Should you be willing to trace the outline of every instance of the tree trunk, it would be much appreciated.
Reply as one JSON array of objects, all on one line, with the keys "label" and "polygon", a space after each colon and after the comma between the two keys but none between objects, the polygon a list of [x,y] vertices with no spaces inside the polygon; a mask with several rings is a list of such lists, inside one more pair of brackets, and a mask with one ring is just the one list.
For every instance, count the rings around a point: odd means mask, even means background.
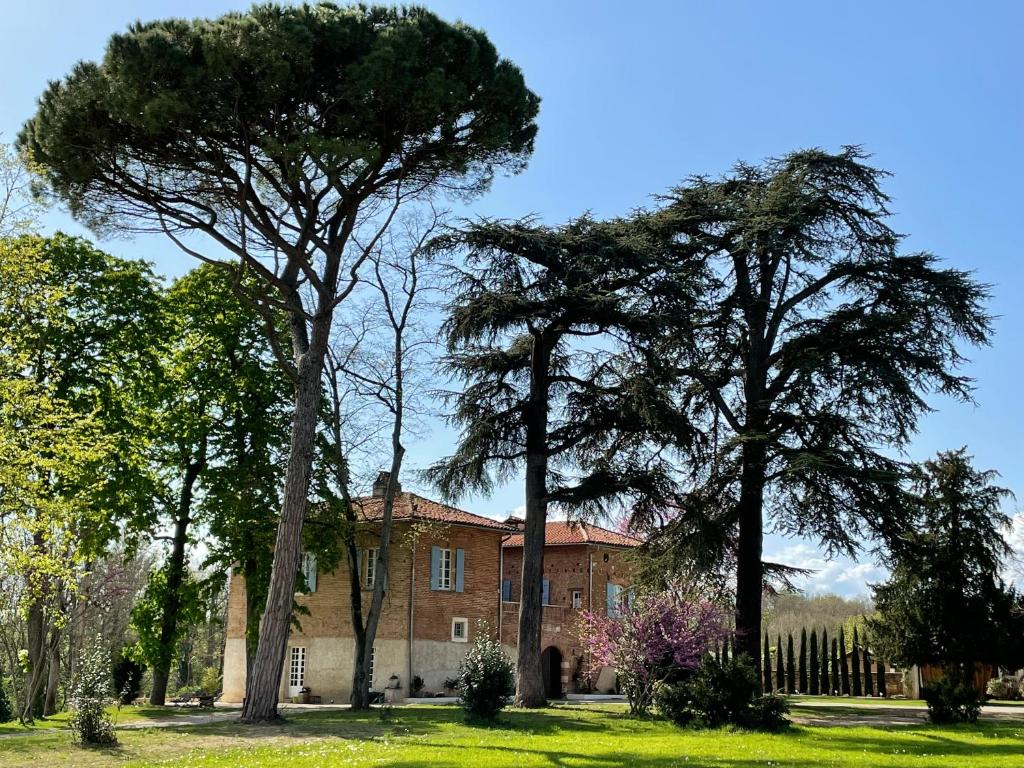
[{"label": "tree trunk", "polygon": [[516,707],[540,707],[546,705],[546,699],[541,659],[542,600],[543,594],[543,568],[547,499],[546,477],[548,466],[547,440],[548,402],[548,373],[550,350],[543,335],[534,334],[531,358],[530,395],[526,420],[525,520],[517,649],[517,684],[515,702]]},{"label": "tree trunk", "polygon": [[[173,537],[171,554],[167,564],[167,588],[161,612],[160,645],[159,657],[153,668],[153,685],[150,697],[150,704],[160,706],[165,704],[170,669],[173,658],[178,631],[178,616],[181,606],[181,589],[185,574],[185,553],[194,486],[205,463],[205,455],[187,466],[183,478]],[[206,454],[204,445],[202,453]]]},{"label": "tree trunk", "polygon": [[[46,578],[42,576],[42,583],[36,586],[38,593],[34,595],[28,608],[26,625],[27,647],[29,666],[25,679],[23,707],[19,719],[24,723],[32,722],[37,717],[42,716],[44,704],[43,695],[43,684],[47,659],[46,648],[46,640],[48,633],[48,624],[45,607],[46,593],[49,587]],[[34,533],[33,547],[42,551],[45,545],[41,533]]]},{"label": "tree trunk", "polygon": [[43,717],[52,715],[57,713],[57,693],[60,674],[60,653],[61,631],[55,628],[51,633],[48,656],[48,673],[43,710]]},{"label": "tree trunk", "polygon": [[321,401],[321,374],[326,348],[326,336],[330,326],[330,315],[325,318],[318,316],[316,323],[326,323],[326,327],[316,329],[318,338],[298,359],[294,415],[292,421],[290,453],[286,472],[281,517],[278,527],[266,606],[260,626],[259,640],[242,716],[243,721],[249,723],[271,722],[278,719],[277,704],[293,606],[296,576],[301,553],[303,524],[307,503],[316,429]]},{"label": "tree trunk", "polygon": [[735,620],[736,634],[735,648],[738,652],[748,654],[754,664],[758,666],[758,646],[761,628],[761,620],[763,585],[762,549],[763,543],[762,514],[766,466],[766,447],[761,440],[749,440],[743,447],[741,485],[738,513],[739,531],[738,535]]},{"label": "tree trunk", "polygon": [[258,629],[261,616],[261,607],[263,603],[257,599],[253,586],[257,580],[258,567],[255,561],[247,560],[243,566],[243,576],[246,587],[246,621],[245,642],[246,664],[246,696],[248,696],[248,688],[258,643]]}]

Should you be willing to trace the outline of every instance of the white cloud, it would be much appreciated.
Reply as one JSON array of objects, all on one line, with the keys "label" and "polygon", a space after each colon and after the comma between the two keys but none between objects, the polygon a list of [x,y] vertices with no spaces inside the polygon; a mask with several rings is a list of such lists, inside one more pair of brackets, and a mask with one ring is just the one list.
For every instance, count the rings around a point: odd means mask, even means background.
[{"label": "white cloud", "polygon": [[879,582],[886,577],[885,569],[870,562],[860,562],[843,556],[828,560],[819,549],[807,542],[800,541],[792,543],[778,550],[765,552],[765,560],[812,571],[806,576],[793,578],[796,586],[810,594],[830,592],[849,597],[870,595],[869,583]]}]

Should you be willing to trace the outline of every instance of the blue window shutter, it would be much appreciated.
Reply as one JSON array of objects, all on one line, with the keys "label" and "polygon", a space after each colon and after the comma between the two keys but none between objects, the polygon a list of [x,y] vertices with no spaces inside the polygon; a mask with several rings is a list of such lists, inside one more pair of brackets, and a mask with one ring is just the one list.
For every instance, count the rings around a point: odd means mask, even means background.
[{"label": "blue window shutter", "polygon": [[512,588],[511,580],[507,579],[502,581],[502,592],[501,596],[503,601],[511,601],[511,586]]},{"label": "blue window shutter", "polygon": [[542,605],[549,605],[550,591],[550,581],[546,579],[543,580],[542,597]]},{"label": "blue window shutter", "polygon": [[616,617],[618,612],[617,608],[615,590],[616,585],[609,582],[606,585],[606,612],[608,617]]},{"label": "blue window shutter", "polygon": [[431,550],[430,590],[438,590],[440,586],[440,567],[441,547],[433,546]]},{"label": "blue window shutter", "polygon": [[456,566],[455,591],[460,593],[463,592],[464,584],[464,565],[465,557],[463,549],[456,549]]}]

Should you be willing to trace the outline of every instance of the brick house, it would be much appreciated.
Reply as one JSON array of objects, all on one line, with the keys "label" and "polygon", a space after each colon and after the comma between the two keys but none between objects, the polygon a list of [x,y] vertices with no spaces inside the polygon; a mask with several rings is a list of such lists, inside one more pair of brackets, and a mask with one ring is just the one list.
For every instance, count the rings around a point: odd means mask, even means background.
[{"label": "brick house", "polygon": [[[481,619],[498,632],[502,541],[515,530],[512,526],[403,491],[395,500],[390,561],[382,613],[373,650],[371,689],[380,692],[397,681],[400,695],[408,697],[413,676],[422,677],[426,691],[443,691],[445,680],[454,676]],[[304,686],[323,703],[349,701],[354,652],[350,612],[350,586],[348,569],[344,564],[331,573],[319,572],[312,557],[303,557],[303,568],[311,591],[295,597],[310,613],[298,616],[301,629],[291,629],[280,691],[281,700],[299,695]],[[245,586],[242,577],[233,574],[229,588],[224,669],[223,700],[241,702],[245,689]],[[355,500],[365,526],[356,536],[362,544],[360,563],[372,562],[372,545],[379,537],[377,526],[383,511],[383,486],[378,482],[373,496]],[[376,576],[367,566],[360,568],[364,606],[368,608]]]},{"label": "brick house", "polygon": [[[542,637],[541,642],[546,694],[553,699],[568,693],[587,691],[606,693],[615,688],[615,671],[606,668],[592,681],[587,674],[589,665],[577,637],[579,613],[583,611],[616,613],[627,605],[631,597],[629,551],[641,545],[641,540],[587,523],[562,521],[546,523],[545,538]],[[502,584],[502,643],[515,647],[521,576],[523,536],[517,533],[506,540],[503,547]],[[507,522],[515,524],[517,520],[510,518]]]},{"label": "brick house", "polygon": [[[483,517],[403,491],[395,500],[390,561],[383,609],[373,649],[371,689],[377,691],[396,686],[398,696],[410,696],[410,680],[422,678],[424,692],[441,692],[456,673],[481,619],[500,637],[511,657],[515,654],[522,541],[514,518],[504,522]],[[587,524],[549,523],[545,556],[544,660],[549,670],[548,688],[552,697],[575,689],[570,661],[582,658],[574,633],[578,610],[604,610],[625,600],[628,571],[620,555],[639,541]],[[303,687],[321,703],[349,701],[353,658],[348,567],[343,565],[329,573],[318,570],[313,557],[303,557],[303,568],[310,591],[295,598],[310,613],[298,616],[301,629],[292,628],[285,657],[280,693],[281,700],[301,695]],[[222,699],[228,702],[241,702],[245,689],[245,585],[242,577],[233,574],[229,588]],[[379,481],[372,496],[355,500],[363,526],[357,534],[363,564],[372,562],[383,508],[383,481]],[[376,573],[362,564],[360,575],[364,605],[368,607]],[[614,674],[609,671],[597,681],[601,692],[614,685]]]}]

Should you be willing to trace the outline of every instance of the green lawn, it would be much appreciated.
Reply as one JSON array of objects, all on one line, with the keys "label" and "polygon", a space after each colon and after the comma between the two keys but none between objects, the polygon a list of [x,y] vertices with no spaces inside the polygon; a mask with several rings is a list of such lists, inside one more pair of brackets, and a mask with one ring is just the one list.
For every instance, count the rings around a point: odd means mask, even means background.
[{"label": "green lawn", "polygon": [[[143,705],[139,706],[124,706],[119,709],[112,707],[108,708],[117,725],[153,720],[170,719],[207,714],[215,710],[201,710],[194,708]],[[40,730],[59,729],[67,729],[70,713],[64,712],[46,718],[38,719],[30,726],[23,726],[18,721],[0,724],[0,735],[13,734],[25,734]]]},{"label": "green lawn", "polygon": [[70,765],[79,767],[188,765],[198,768],[248,768],[388,765],[406,768],[435,765],[528,768],[532,766],[780,766],[787,768],[866,766],[925,768],[932,766],[1020,767],[1024,746],[1024,720],[957,727],[910,726],[898,728],[858,727],[796,727],[784,734],[681,730],[659,720],[642,720],[628,717],[621,706],[558,705],[539,712],[507,712],[496,727],[469,726],[455,707],[412,707],[395,709],[389,717],[334,711],[298,715],[282,726],[247,728],[231,723],[119,732],[122,746],[112,750],[79,749],[71,744],[68,733],[51,732],[25,737],[0,739],[0,766]]}]

